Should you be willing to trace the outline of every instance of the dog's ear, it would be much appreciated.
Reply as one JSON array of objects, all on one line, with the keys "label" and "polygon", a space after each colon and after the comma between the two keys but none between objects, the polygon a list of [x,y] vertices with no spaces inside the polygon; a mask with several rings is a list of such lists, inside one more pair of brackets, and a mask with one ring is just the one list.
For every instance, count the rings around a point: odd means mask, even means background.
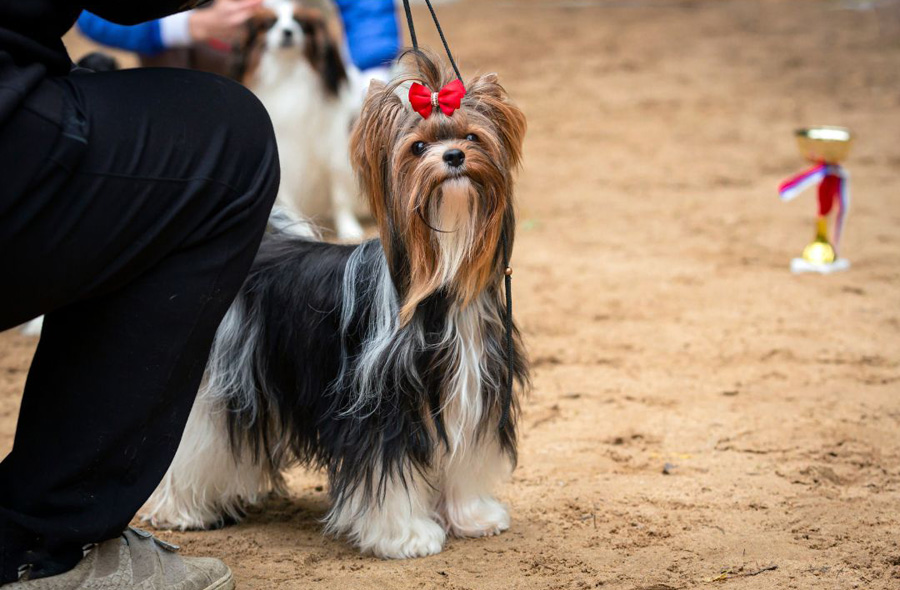
[{"label": "dog's ear", "polygon": [[[353,165],[374,217],[381,224],[388,224],[388,186],[392,165],[391,159],[394,145],[404,116],[404,107],[400,99],[391,88],[374,79],[370,84],[361,113],[350,137],[350,152]],[[380,227],[383,236],[388,235],[388,227]]]},{"label": "dog's ear", "polygon": [[232,58],[229,74],[231,78],[245,85],[249,84],[259,63],[266,34],[277,21],[277,17],[273,11],[266,7],[259,7],[244,24],[241,43],[241,48]]},{"label": "dog's ear", "polygon": [[505,91],[500,84],[498,74],[494,72],[490,73],[484,74],[474,79],[469,85],[482,85],[485,92],[492,92],[499,97],[505,95]]},{"label": "dog's ear", "polygon": [[334,39],[322,14],[318,10],[299,7],[294,11],[294,18],[301,28],[305,37],[305,53],[310,63],[319,74],[322,79],[326,89],[332,96],[337,95],[341,84],[347,77],[346,70],[337,43]]},{"label": "dog's ear", "polygon": [[511,102],[506,91],[499,82],[497,74],[491,73],[477,77],[469,82],[464,100],[464,105],[483,114],[496,125],[497,132],[503,143],[508,159],[508,163],[511,168],[517,167],[521,160],[523,142],[527,126],[524,114],[516,105]]},{"label": "dog's ear", "polygon": [[333,95],[337,95],[339,90],[340,84],[347,79],[346,70],[337,45],[331,36],[325,29],[324,24],[318,28],[316,38],[321,56],[319,63],[319,71],[329,92]]},{"label": "dog's ear", "polygon": [[245,26],[247,30],[247,44],[251,45],[261,36],[267,32],[274,26],[277,21],[277,16],[274,11],[267,7],[263,6],[256,10],[246,22]]}]

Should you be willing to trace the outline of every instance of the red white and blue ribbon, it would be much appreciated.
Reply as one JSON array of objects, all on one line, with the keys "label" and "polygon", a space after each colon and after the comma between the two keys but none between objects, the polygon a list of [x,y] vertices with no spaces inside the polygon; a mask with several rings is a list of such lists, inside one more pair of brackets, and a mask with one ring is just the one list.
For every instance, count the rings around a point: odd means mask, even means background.
[{"label": "red white and blue ribbon", "polygon": [[828,165],[823,163],[815,166],[782,182],[779,186],[779,193],[782,201],[789,201],[793,199],[806,189],[814,184],[819,183],[825,178]]},{"label": "red white and blue ribbon", "polygon": [[782,201],[789,201],[793,199],[806,189],[818,183],[819,216],[825,216],[830,212],[835,202],[839,203],[834,225],[834,232],[833,247],[838,250],[846,215],[849,209],[850,203],[849,174],[841,165],[820,163],[794,176],[787,179],[779,185],[779,194]]}]

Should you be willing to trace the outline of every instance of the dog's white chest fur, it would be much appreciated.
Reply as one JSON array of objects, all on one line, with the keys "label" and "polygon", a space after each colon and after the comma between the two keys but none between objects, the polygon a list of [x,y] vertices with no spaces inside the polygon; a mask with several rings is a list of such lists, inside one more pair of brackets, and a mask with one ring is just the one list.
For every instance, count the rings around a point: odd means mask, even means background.
[{"label": "dog's white chest fur", "polygon": [[342,84],[336,96],[328,93],[321,77],[307,61],[293,52],[276,51],[265,52],[250,84],[253,91],[265,106],[273,123],[281,162],[281,186],[278,197],[278,204],[313,220],[333,216],[338,236],[343,239],[357,239],[362,237],[362,229],[355,217],[356,189],[354,176],[350,165],[348,147],[349,135],[357,110],[347,84]]}]

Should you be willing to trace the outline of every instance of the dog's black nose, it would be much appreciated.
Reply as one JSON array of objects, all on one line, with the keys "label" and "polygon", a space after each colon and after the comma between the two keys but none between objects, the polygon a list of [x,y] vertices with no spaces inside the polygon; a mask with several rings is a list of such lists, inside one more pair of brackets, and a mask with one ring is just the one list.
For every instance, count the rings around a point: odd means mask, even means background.
[{"label": "dog's black nose", "polygon": [[293,33],[290,29],[286,29],[283,31],[283,35],[285,39],[290,39],[293,37]]},{"label": "dog's black nose", "polygon": [[464,162],[465,158],[465,154],[462,150],[458,149],[452,149],[447,151],[443,155],[443,160],[451,166],[454,167],[460,167]]}]

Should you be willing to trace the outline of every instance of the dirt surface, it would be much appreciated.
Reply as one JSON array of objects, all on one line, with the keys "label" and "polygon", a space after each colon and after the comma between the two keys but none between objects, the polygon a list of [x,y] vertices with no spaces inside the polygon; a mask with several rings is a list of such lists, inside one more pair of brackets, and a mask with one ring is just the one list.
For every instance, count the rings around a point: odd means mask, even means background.
[{"label": "dirt surface", "polygon": [[[441,17],[465,72],[496,70],[530,117],[526,160],[520,183],[520,232],[514,259],[516,310],[533,359],[535,382],[522,426],[521,465],[501,496],[512,506],[513,528],[497,538],[450,541],[441,555],[412,561],[383,561],[359,555],[343,542],[322,537],[318,521],[328,505],[322,475],[292,473],[290,498],[271,502],[240,525],[216,531],[164,535],[192,554],[218,555],[232,565],[241,589],[370,588],[610,588],[632,590],[703,588],[900,588],[900,95],[900,4],[894,2],[762,1],[469,1],[441,6]],[[835,123],[851,127],[859,136],[848,166],[853,175],[853,203],[843,249],[853,268],[835,276],[792,276],[787,265],[812,236],[815,205],[811,193],[783,205],[774,194],[779,180],[803,167],[790,134],[795,126]],[[0,452],[10,448],[19,397],[35,341],[14,333],[0,334]],[[421,37],[436,44],[420,9]]]}]

